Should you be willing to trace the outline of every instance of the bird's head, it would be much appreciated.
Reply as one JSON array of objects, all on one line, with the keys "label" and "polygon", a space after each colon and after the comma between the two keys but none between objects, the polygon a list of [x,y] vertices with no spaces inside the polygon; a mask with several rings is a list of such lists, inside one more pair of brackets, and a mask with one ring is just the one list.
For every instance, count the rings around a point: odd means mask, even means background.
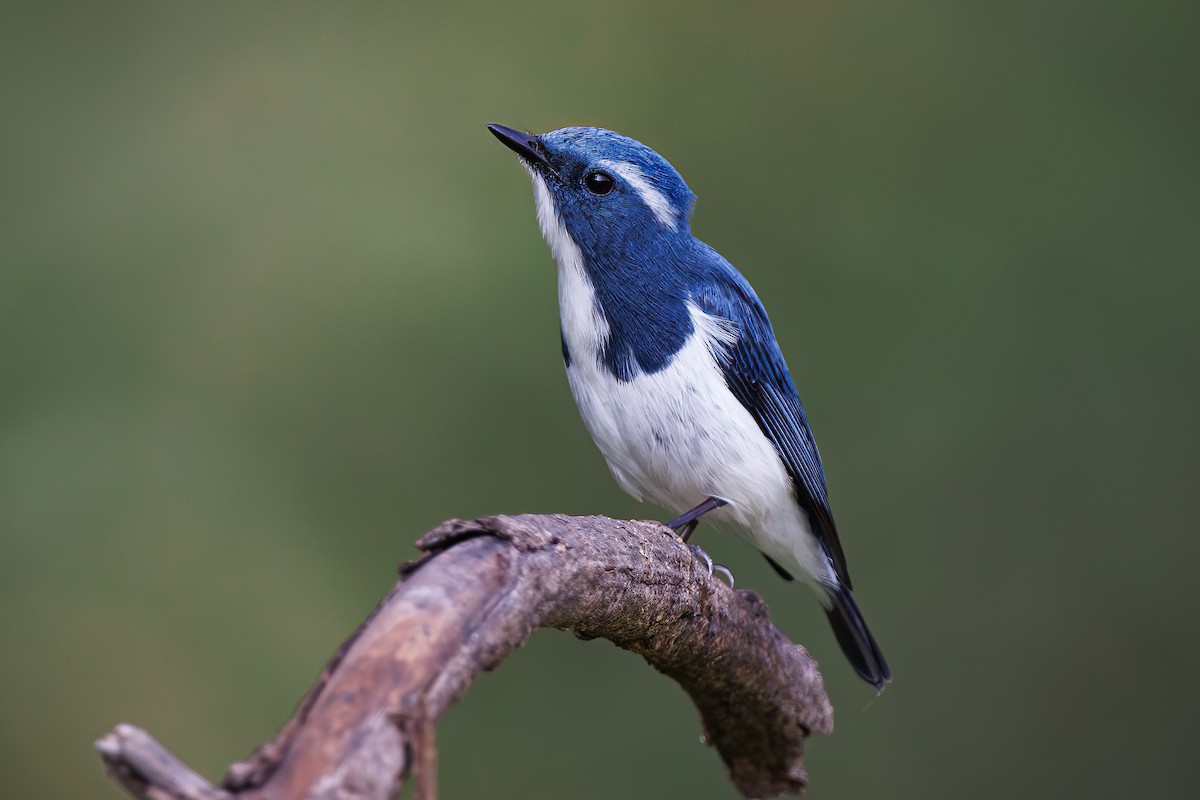
[{"label": "bird's head", "polygon": [[563,231],[588,257],[603,260],[627,258],[630,253],[663,248],[690,238],[689,221],[695,197],[677,171],[663,157],[640,142],[608,130],[590,127],[567,127],[537,136],[495,124],[487,127],[502,142],[517,153],[533,179],[541,227],[553,250],[558,250]]}]

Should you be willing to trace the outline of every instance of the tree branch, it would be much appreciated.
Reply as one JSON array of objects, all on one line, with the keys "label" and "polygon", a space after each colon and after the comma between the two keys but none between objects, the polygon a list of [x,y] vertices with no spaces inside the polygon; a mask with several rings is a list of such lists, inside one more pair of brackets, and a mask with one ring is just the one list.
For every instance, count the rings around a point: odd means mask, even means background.
[{"label": "tree branch", "polygon": [[136,727],[121,724],[96,744],[111,776],[136,798],[295,800],[325,798],[390,799],[414,773],[417,799],[434,800],[436,789],[435,723],[466,691],[479,672],[495,668],[539,626],[569,630],[583,638],[601,637],[638,654],[685,689],[700,712],[705,741],[717,749],[739,791],[748,798],[802,791],[808,782],[802,759],[805,737],[832,731],[832,711],[814,660],[771,625],[761,598],[747,590],[734,591],[699,568],[691,553],[659,523],[554,515],[525,515],[446,522],[419,539],[424,556],[401,567],[401,579],[333,658],[277,737],[228,771],[223,789],[213,788]]}]

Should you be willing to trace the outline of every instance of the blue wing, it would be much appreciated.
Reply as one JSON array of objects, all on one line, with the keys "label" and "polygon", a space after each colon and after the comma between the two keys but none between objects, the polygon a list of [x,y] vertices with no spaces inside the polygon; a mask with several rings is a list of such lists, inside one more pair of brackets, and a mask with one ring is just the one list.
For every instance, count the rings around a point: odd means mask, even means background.
[{"label": "blue wing", "polygon": [[739,339],[728,351],[722,367],[727,386],[753,417],[780,457],[791,479],[796,500],[806,513],[813,533],[830,559],[837,575],[847,589],[852,588],[845,559],[829,504],[823,469],[818,451],[801,402],[762,305],[745,278],[713,251],[720,262],[720,268],[707,272],[703,283],[692,288],[692,299],[704,312],[735,322]]}]

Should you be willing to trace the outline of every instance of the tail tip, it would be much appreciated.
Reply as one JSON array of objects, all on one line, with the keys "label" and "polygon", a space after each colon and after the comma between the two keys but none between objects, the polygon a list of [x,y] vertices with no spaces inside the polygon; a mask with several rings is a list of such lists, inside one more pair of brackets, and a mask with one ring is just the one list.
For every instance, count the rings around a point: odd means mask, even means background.
[{"label": "tail tip", "polygon": [[841,586],[830,588],[829,595],[831,602],[827,615],[840,646],[858,675],[874,688],[880,695],[892,679],[892,673],[877,643],[867,627],[860,610],[850,592]]}]

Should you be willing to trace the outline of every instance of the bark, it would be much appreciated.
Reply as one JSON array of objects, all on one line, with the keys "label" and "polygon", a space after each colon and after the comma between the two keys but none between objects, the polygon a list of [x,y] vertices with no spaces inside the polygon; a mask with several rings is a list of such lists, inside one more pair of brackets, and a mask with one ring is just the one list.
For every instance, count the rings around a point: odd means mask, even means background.
[{"label": "bark", "polygon": [[677,681],[693,700],[700,716],[705,741],[714,746],[743,797],[762,797],[803,791],[808,781],[802,758],[807,736],[832,731],[832,711],[814,660],[771,625],[764,602],[750,590],[733,590],[712,576],[661,523],[554,515],[523,515],[446,522],[419,539],[424,556],[400,567],[401,579],[338,652],[275,739],[229,769],[222,788],[211,786],[136,727],[121,724],[96,744],[111,776],[136,798],[293,800],[298,799],[380,800],[394,796],[410,777],[415,781],[414,797],[426,800],[436,797],[436,723],[482,671],[494,669],[539,626],[568,630],[583,638],[602,637],[643,656],[650,665]]}]

